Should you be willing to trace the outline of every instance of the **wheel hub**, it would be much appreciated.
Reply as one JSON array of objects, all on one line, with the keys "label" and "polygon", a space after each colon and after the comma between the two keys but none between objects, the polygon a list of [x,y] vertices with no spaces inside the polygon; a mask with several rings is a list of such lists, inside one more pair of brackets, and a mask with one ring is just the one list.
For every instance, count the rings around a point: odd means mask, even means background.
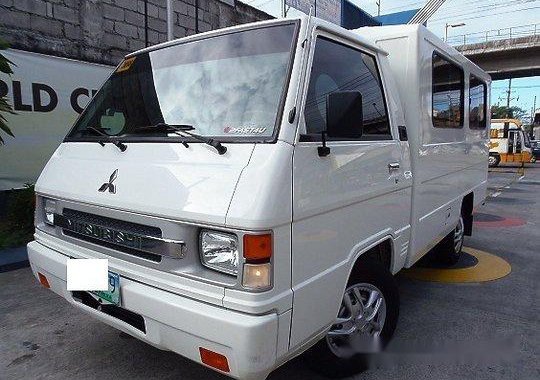
[{"label": "wheel hub", "polygon": [[461,216],[454,232],[454,249],[456,253],[461,251],[463,245],[464,237],[464,226],[463,219]]},{"label": "wheel hub", "polygon": [[326,339],[330,349],[337,357],[350,357],[356,353],[369,350],[378,339],[383,329],[386,316],[386,302],[382,292],[374,285],[367,283],[358,283],[346,289],[343,298],[341,306],[335,323],[328,332]]}]

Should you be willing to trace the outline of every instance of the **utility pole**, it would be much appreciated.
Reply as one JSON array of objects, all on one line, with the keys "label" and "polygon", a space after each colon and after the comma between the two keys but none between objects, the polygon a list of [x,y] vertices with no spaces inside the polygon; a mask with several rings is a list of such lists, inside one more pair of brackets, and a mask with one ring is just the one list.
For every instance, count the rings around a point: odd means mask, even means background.
[{"label": "utility pole", "polygon": [[534,123],[534,122],[536,111],[536,98],[537,100],[536,94],[534,97],[533,106],[531,114],[531,123],[530,121],[531,127]]},{"label": "utility pole", "polygon": [[383,0],[378,0],[377,2],[376,0],[377,10],[378,8],[377,15],[378,16],[380,16],[380,11],[381,1]]},{"label": "utility pole", "polygon": [[511,86],[512,78],[510,78],[508,84],[507,96],[506,113],[506,118],[509,118],[510,107],[511,93]]}]

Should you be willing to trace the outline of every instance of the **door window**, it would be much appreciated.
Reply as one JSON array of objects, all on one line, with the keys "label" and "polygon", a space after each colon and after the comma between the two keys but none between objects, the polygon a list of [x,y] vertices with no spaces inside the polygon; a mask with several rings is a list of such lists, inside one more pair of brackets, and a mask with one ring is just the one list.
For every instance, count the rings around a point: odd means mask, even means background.
[{"label": "door window", "polygon": [[358,91],[362,95],[363,121],[363,134],[360,140],[392,139],[382,85],[375,57],[361,51],[323,37],[317,37],[304,114],[308,140],[319,138],[322,131],[326,130],[326,111],[328,95],[336,91]]}]

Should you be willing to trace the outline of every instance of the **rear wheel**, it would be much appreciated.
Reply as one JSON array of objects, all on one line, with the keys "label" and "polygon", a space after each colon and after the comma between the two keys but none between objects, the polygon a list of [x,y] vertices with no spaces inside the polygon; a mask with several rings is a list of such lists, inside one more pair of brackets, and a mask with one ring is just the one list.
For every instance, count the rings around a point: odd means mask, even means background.
[{"label": "rear wheel", "polygon": [[436,257],[437,261],[445,265],[451,266],[455,264],[459,261],[462,251],[463,244],[464,240],[464,231],[465,233],[463,218],[464,217],[460,216],[458,223],[455,229],[451,232],[439,243],[435,249]]},{"label": "rear wheel", "polygon": [[314,346],[308,353],[311,357],[310,364],[318,372],[329,377],[336,378],[351,376],[366,369],[368,365],[369,355],[383,349],[392,337],[396,327],[399,313],[399,294],[397,285],[392,274],[377,262],[365,262],[353,271],[346,287],[338,313],[337,318],[325,337]]},{"label": "rear wheel", "polygon": [[488,159],[488,163],[489,167],[495,167],[499,165],[500,161],[500,156],[498,155],[494,155],[490,154]]}]

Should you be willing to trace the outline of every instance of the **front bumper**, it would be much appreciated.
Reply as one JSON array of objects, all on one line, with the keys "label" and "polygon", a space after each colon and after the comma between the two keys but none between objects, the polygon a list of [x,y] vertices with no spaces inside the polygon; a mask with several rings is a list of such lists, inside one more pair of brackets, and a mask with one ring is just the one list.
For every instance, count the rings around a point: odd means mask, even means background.
[{"label": "front bumper", "polygon": [[[201,364],[200,347],[219,353],[227,357],[230,370],[226,375],[243,379],[264,379],[276,366],[277,349],[284,343],[279,342],[288,328],[287,318],[289,313],[283,315],[271,314],[256,316],[229,310],[168,292],[121,276],[121,307],[143,316],[146,333],[121,320],[85,305],[74,298],[71,292],[67,290],[66,275],[66,268],[68,257],[35,241],[28,243],[28,255],[34,276],[38,277],[38,272],[46,276],[52,290],[86,313],[118,329],[161,349],[170,350]],[[111,266],[109,270],[116,271]]]}]

